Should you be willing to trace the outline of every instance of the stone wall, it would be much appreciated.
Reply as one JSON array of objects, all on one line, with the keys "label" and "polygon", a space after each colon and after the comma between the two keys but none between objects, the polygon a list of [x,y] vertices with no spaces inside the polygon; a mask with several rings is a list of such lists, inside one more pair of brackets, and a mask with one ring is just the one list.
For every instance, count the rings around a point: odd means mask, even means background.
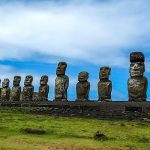
[{"label": "stone wall", "polygon": [[26,101],[28,102],[22,101],[15,102],[9,101],[1,101],[0,104],[0,108],[5,107],[12,107],[17,109],[18,107],[22,109],[27,106],[30,113],[44,114],[58,116],[66,116],[70,117],[74,116],[79,117],[92,117],[100,119],[100,118],[117,119],[134,119],[149,120],[150,118],[150,102],[127,102],[123,101],[103,102],[96,102],[92,101],[88,102],[72,102],[74,101],[64,102],[54,101],[42,102]]}]

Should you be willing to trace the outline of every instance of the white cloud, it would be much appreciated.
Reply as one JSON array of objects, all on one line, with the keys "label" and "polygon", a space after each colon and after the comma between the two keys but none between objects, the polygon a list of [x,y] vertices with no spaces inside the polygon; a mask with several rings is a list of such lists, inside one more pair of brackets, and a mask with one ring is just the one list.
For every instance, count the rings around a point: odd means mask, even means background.
[{"label": "white cloud", "polygon": [[[43,74],[38,74],[40,73],[34,72],[34,71],[30,69],[26,70],[22,70],[21,68],[19,69],[6,65],[0,65],[1,72],[0,73],[0,78],[2,82],[5,78],[11,79],[10,80],[10,87],[12,87],[13,81],[14,76],[17,75],[21,76],[22,80],[21,81],[21,85],[23,88],[24,84],[24,80],[26,75],[32,75],[34,79],[33,81],[33,85],[36,87],[40,86],[39,85],[40,79]],[[50,75],[49,78],[49,85],[50,83],[53,87],[54,85],[55,76],[54,75]]]},{"label": "white cloud", "polygon": [[150,11],[148,7],[150,3],[144,0],[139,0],[133,1],[129,0],[123,1],[125,0],[116,1],[112,0],[104,3],[95,3],[83,1],[80,5],[80,1],[75,1],[62,5],[57,5],[55,2],[51,3],[31,3],[27,5],[23,3],[13,3],[0,5],[0,59],[2,60],[15,58],[16,59],[24,59],[33,57],[36,58],[36,53],[37,53],[49,56],[54,56],[63,58],[65,57],[69,59],[81,60],[95,64],[107,64],[113,66],[127,66],[128,62],[125,53],[130,51],[129,49],[137,46],[142,47],[146,44],[143,38],[148,37],[150,30]]}]

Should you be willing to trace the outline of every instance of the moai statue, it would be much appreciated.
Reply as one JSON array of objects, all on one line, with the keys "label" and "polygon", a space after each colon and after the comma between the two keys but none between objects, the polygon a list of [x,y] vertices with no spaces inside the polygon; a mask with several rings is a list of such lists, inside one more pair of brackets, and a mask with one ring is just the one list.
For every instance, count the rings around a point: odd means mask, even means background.
[{"label": "moai statue", "polygon": [[10,80],[8,79],[4,79],[4,81],[2,83],[1,96],[1,100],[4,101],[9,101],[10,97],[10,91],[9,84]]},{"label": "moai statue", "polygon": [[99,101],[111,101],[112,84],[111,80],[109,80],[109,76],[111,73],[111,68],[106,66],[100,68],[99,77],[100,81],[98,83],[98,89]]},{"label": "moai statue", "polygon": [[67,63],[65,62],[59,62],[56,72],[57,78],[56,76],[55,83],[55,100],[62,101],[67,101],[67,91],[69,84],[69,79],[67,75],[65,75],[65,72],[67,67]]},{"label": "moai statue", "polygon": [[21,76],[14,76],[13,85],[11,92],[11,100],[14,101],[19,101],[20,100],[21,90],[20,81],[21,83]]},{"label": "moai statue", "polygon": [[48,100],[49,86],[47,83],[48,83],[48,76],[44,75],[43,75],[40,80],[39,94],[39,100],[42,101],[47,101]]},{"label": "moai statue", "polygon": [[26,76],[25,78],[23,92],[23,100],[26,101],[32,101],[33,99],[34,86],[32,85],[33,77],[30,75]]},{"label": "moai statue", "polygon": [[77,101],[88,101],[89,99],[90,84],[90,82],[88,82],[89,74],[88,72],[80,72],[78,76],[78,81],[79,81],[76,86],[76,89]]},{"label": "moai statue", "polygon": [[144,61],[145,63],[145,58],[143,53],[141,52],[132,52],[130,55],[130,78],[128,80],[128,89],[129,101],[133,101],[137,102],[146,101],[147,96],[146,92],[147,92],[148,81],[146,77],[144,77],[145,68]]}]

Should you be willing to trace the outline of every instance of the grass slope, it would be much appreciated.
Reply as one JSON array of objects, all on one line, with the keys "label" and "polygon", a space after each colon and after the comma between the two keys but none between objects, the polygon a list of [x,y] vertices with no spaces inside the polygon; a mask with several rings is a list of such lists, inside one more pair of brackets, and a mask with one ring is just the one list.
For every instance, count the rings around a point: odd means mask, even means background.
[{"label": "grass slope", "polygon": [[[130,150],[139,149],[150,150],[150,123],[141,122],[137,121],[114,121],[102,120],[79,118],[55,117],[45,116],[41,115],[21,114],[23,113],[15,112],[10,110],[0,109],[0,150],[49,150],[47,149],[53,150],[58,149],[73,150],[116,150],[114,149],[123,150]],[[24,128],[43,129],[48,133],[42,135],[32,134],[28,134],[22,131]],[[94,140],[93,136],[97,132],[95,131],[99,131],[107,136],[107,139],[103,140]]]}]

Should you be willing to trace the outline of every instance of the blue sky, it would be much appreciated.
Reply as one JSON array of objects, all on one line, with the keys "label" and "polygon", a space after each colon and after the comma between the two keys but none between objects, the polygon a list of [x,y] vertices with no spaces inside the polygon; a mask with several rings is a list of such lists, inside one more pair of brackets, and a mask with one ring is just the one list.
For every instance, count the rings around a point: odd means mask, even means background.
[{"label": "blue sky", "polygon": [[[67,1],[57,0],[0,0],[0,7],[0,69],[1,67],[0,77],[2,80],[7,77],[10,78],[12,87],[12,82],[13,76],[17,74],[22,76],[22,87],[25,75],[32,74],[34,78],[35,91],[37,91],[41,74],[47,74],[49,77],[50,91],[49,98],[53,100],[54,94],[54,85],[56,65],[60,61],[65,61],[69,64],[66,73],[70,78],[70,86],[68,90],[70,101],[76,98],[75,88],[77,81],[77,76],[80,71],[87,71],[91,74],[89,80],[91,83],[90,99],[97,99],[97,88],[98,76],[100,67],[104,65],[112,67],[112,73],[110,77],[113,83],[112,100],[128,100],[127,87],[127,80],[129,76],[129,54],[133,51],[141,51],[145,54],[146,60],[145,64],[146,68],[145,76],[150,77],[150,41],[149,43],[150,35],[150,1],[146,0],[95,0],[68,0]],[[150,88],[148,88],[148,99],[150,99]]]}]

